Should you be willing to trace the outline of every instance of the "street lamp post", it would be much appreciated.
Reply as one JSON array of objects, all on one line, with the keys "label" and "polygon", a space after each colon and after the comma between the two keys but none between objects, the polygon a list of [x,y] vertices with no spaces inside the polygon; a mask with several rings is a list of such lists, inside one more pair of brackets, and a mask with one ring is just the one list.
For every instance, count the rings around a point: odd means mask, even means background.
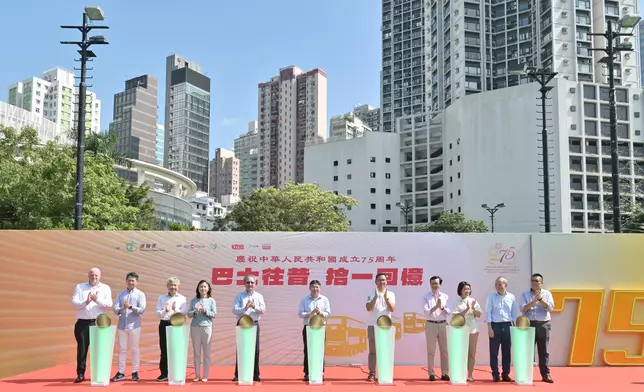
[{"label": "street lamp post", "polygon": [[84,181],[84,160],[85,138],[86,98],[86,82],[87,62],[97,56],[88,48],[93,45],[108,44],[107,40],[102,36],[88,37],[88,33],[94,29],[108,29],[108,26],[98,26],[90,25],[90,21],[100,21],[104,20],[103,12],[100,7],[85,7],[81,26],[77,26],[65,25],[60,27],[64,29],[78,29],[81,33],[81,41],[60,41],[61,44],[77,45],[80,49],[78,52],[81,56],[79,60],[81,64],[78,98],[77,149],[76,186],[75,213],[75,230],[82,230],[83,191]]},{"label": "street lamp post", "polygon": [[558,73],[544,69],[536,69],[533,67],[524,66],[522,70],[512,71],[510,73],[516,75],[525,75],[538,83],[540,87],[539,91],[541,94],[540,98],[541,104],[541,135],[543,162],[542,172],[544,188],[543,190],[544,200],[544,231],[547,233],[551,232],[550,190],[550,186],[548,152],[548,139],[547,120],[546,107],[547,93],[554,88],[547,85]]},{"label": "street lamp post", "polygon": [[615,83],[614,76],[615,66],[614,62],[616,53],[633,51],[633,47],[631,43],[626,41],[621,43],[615,44],[615,40],[621,37],[632,37],[633,33],[620,33],[621,29],[632,29],[641,21],[641,16],[627,14],[620,18],[617,31],[614,31],[612,21],[607,21],[607,30],[603,33],[590,33],[587,35],[596,36],[602,36],[605,40],[605,48],[595,48],[590,50],[606,52],[606,56],[598,61],[606,65],[608,69],[609,89],[609,110],[610,132],[611,170],[611,175],[613,214],[613,229],[614,233],[621,233],[621,218],[620,197],[618,141],[615,96]]},{"label": "street lamp post", "polygon": [[494,233],[494,217],[496,212],[500,209],[506,207],[504,203],[500,203],[492,207],[488,206],[488,204],[482,204],[481,207],[486,210],[487,210],[490,215],[491,225],[491,232]]},{"label": "street lamp post", "polygon": [[400,208],[403,213],[405,217],[405,232],[408,232],[408,216],[415,206],[414,202],[410,200],[405,200],[404,203],[398,202],[397,201],[396,206]]}]

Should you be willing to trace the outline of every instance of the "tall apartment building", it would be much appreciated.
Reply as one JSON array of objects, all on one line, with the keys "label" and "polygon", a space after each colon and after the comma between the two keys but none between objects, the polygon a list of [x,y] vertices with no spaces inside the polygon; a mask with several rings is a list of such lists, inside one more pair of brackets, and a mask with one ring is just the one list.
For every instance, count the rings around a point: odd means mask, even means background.
[{"label": "tall apartment building", "polygon": [[195,182],[199,190],[204,192],[208,192],[209,147],[210,127],[210,79],[201,73],[201,67],[172,53],[166,60],[165,122],[164,163],[164,167],[186,176]]},{"label": "tall apartment building", "polygon": [[644,21],[640,21],[638,26],[639,34],[639,45],[640,67],[640,81],[643,85],[644,83],[644,67],[642,66],[644,63]]},{"label": "tall apartment building", "polygon": [[110,124],[109,131],[117,136],[117,150],[129,158],[151,163],[156,163],[157,102],[158,88],[158,82],[156,78],[148,75],[144,75],[125,81],[125,90],[114,95],[113,120]]},{"label": "tall apartment building", "polygon": [[305,72],[294,66],[280,69],[279,75],[271,78],[268,82],[260,83],[258,87],[258,113],[260,146],[259,151],[259,187],[282,187],[291,182],[302,183],[304,179],[304,147],[307,142],[324,139],[327,134],[327,74],[318,68]]},{"label": "tall apartment building", "polygon": [[395,205],[399,200],[398,188],[400,183],[399,172],[399,136],[392,133],[366,131],[354,137],[334,138],[326,140],[313,141],[307,144],[305,156],[305,183],[318,183],[322,189],[353,197],[358,201],[358,205],[350,208],[346,213],[351,223],[351,230],[359,232],[398,231],[399,223],[399,208]]},{"label": "tall apartment building", "polygon": [[[39,115],[57,124],[57,135],[68,135],[76,133],[77,123],[78,97],[73,72],[59,68],[55,68],[44,72],[40,77],[31,77],[21,82],[17,82],[9,86],[8,103]],[[101,101],[97,99],[96,94],[87,90],[86,99],[86,131],[100,132]]]},{"label": "tall apartment building", "polygon": [[[588,0],[510,0],[467,0],[459,1],[383,0],[382,32],[383,36],[381,105],[383,116],[383,131],[392,131],[397,117],[442,110],[466,95],[508,87],[529,82],[528,77],[513,75],[508,71],[520,63],[557,71],[560,77],[573,81],[604,83],[607,76],[603,65],[597,62],[603,54],[588,50],[592,47],[604,47],[604,38],[592,37],[589,33],[604,32],[609,19],[617,26],[620,15],[638,13],[636,0],[605,0],[592,3]],[[639,60],[635,54],[622,54],[616,61],[617,84],[628,87],[640,84]]]},{"label": "tall apartment building", "polygon": [[164,153],[165,133],[164,124],[157,124],[156,127],[155,150],[155,156],[157,165],[163,166],[164,162]]},{"label": "tall apartment building", "polygon": [[350,112],[344,115],[335,116],[330,119],[330,133],[329,137],[334,140],[341,139],[349,139],[363,136],[367,132],[373,131],[372,129],[353,112]]},{"label": "tall apartment building", "polygon": [[249,195],[258,185],[259,138],[257,121],[248,122],[248,129],[247,133],[242,135],[234,140],[234,152],[235,156],[239,161],[240,172],[239,177],[239,189],[241,195]]},{"label": "tall apartment building", "polygon": [[[425,26],[426,16],[424,11],[430,1],[422,0],[382,0],[382,53],[381,96],[382,128],[383,132],[394,132],[397,118],[408,115],[424,113],[425,109],[425,80],[426,76],[424,55],[426,41]],[[436,7],[436,0],[431,1]]]},{"label": "tall apartment building", "polygon": [[362,120],[372,131],[377,132],[381,130],[380,122],[381,118],[381,113],[380,108],[374,108],[373,106],[366,104],[361,105],[356,105],[353,110],[354,114]]},{"label": "tall apartment building", "polygon": [[209,195],[219,202],[222,202],[223,197],[229,195],[235,197],[239,197],[240,191],[239,187],[240,165],[239,159],[235,157],[234,152],[223,148],[217,148],[215,152],[215,157],[210,163]]}]

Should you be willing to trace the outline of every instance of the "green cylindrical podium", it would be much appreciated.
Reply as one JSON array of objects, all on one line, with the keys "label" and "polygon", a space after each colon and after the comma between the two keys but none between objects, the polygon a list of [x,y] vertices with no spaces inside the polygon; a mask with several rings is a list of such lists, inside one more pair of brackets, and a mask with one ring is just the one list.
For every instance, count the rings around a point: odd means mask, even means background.
[{"label": "green cylindrical podium", "polygon": [[376,348],[377,374],[378,384],[383,385],[393,385],[394,369],[394,360],[396,327],[392,326],[388,329],[375,325],[374,329]]},{"label": "green cylindrical podium", "polygon": [[254,325],[249,328],[244,328],[240,326],[236,327],[237,364],[238,370],[238,385],[253,385],[255,361],[255,353],[257,330],[257,325]]},{"label": "green cylindrical podium", "polygon": [[449,357],[450,383],[456,385],[462,385],[467,383],[467,371],[469,344],[470,330],[468,326],[457,327],[451,326],[447,326],[447,340]]},{"label": "green cylindrical podium", "polygon": [[310,326],[306,326],[306,331],[308,358],[309,384],[323,384],[323,372],[325,348],[325,327],[323,326],[317,329],[311,328]]},{"label": "green cylindrical podium", "polygon": [[112,367],[112,360],[113,356],[116,332],[116,326],[100,327],[94,326],[90,326],[90,360],[91,386],[106,386],[110,384],[110,374]]},{"label": "green cylindrical podium", "polygon": [[518,385],[533,385],[533,368],[534,358],[535,336],[535,328],[531,327],[525,328],[511,327],[512,354],[514,366],[515,384]]},{"label": "green cylindrical podium", "polygon": [[186,325],[174,326],[166,326],[166,339],[168,366],[168,385],[185,385],[186,381],[187,363],[189,347],[190,324],[184,324]]}]

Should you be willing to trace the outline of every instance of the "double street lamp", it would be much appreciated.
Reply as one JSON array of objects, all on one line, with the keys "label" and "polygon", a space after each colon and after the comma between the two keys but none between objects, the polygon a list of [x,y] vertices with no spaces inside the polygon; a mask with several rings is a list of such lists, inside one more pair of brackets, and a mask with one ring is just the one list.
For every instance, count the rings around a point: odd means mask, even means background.
[{"label": "double street lamp", "polygon": [[75,230],[82,230],[83,191],[84,181],[84,165],[86,102],[86,82],[87,62],[96,57],[95,53],[88,48],[93,45],[104,45],[108,43],[104,36],[98,36],[88,37],[88,33],[94,29],[108,29],[108,26],[100,26],[90,25],[90,21],[104,21],[104,15],[102,9],[96,6],[91,7],[85,7],[81,26],[68,25],[60,26],[64,29],[78,29],[81,33],[81,41],[61,41],[60,44],[71,45],[76,45],[80,48],[78,52],[81,56],[79,60],[81,64],[79,80],[80,79],[78,95],[77,144],[76,187],[75,212]]},{"label": "double street lamp", "polygon": [[[621,233],[621,220],[620,197],[618,143],[616,110],[615,97],[615,82],[614,78],[615,68],[615,57],[618,53],[634,51],[632,43],[625,40],[622,42],[618,42],[620,37],[633,37],[632,31],[638,24],[641,19],[640,15],[627,14],[621,17],[618,22],[617,31],[614,30],[612,21],[607,21],[607,30],[603,33],[590,33],[587,35],[598,36],[605,38],[605,48],[595,48],[590,50],[603,52],[607,55],[597,62],[607,65],[608,70],[609,88],[609,110],[610,132],[611,170],[611,175],[613,214],[613,229],[614,233]],[[629,33],[621,33],[621,29],[630,29]]]},{"label": "double street lamp", "polygon": [[499,209],[504,208],[506,207],[504,203],[500,203],[492,207],[488,206],[488,204],[482,204],[481,207],[486,210],[487,210],[490,215],[491,225],[491,232],[494,233],[494,217],[496,213]]},{"label": "double street lamp", "polygon": [[405,200],[403,203],[399,202],[396,203],[396,206],[400,208],[404,215],[405,219],[405,232],[408,232],[409,225],[408,214],[412,212],[414,207],[415,207],[415,203],[413,201],[409,200]]},{"label": "double street lamp", "polygon": [[538,69],[528,66],[523,66],[521,69],[510,71],[510,74],[524,76],[528,76],[531,80],[535,81],[539,84],[540,88],[539,87],[541,106],[541,147],[543,159],[542,171],[544,190],[543,188],[544,200],[544,231],[547,233],[551,232],[550,195],[550,187],[548,143],[548,136],[546,107],[547,93],[554,88],[547,85],[558,73],[545,69]]}]

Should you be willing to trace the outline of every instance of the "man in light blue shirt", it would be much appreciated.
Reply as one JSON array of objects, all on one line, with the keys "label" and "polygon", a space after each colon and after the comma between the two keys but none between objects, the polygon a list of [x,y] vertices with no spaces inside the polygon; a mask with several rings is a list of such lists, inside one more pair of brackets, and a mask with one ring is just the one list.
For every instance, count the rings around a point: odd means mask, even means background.
[{"label": "man in light blue shirt", "polygon": [[[488,326],[490,363],[494,382],[513,382],[509,375],[511,366],[511,342],[510,329],[517,317],[517,305],[515,297],[512,293],[507,292],[507,278],[500,276],[495,282],[496,292],[488,296],[486,302],[486,309]],[[502,354],[502,374],[499,376],[498,359],[499,348],[501,348]]]},{"label": "man in light blue shirt", "polygon": [[[321,283],[317,280],[312,280],[309,285],[310,294],[306,296],[301,300],[298,313],[298,316],[304,320],[304,325],[302,334],[304,346],[304,381],[309,381],[308,368],[308,358],[307,335],[306,327],[308,324],[310,318],[316,315],[320,315],[325,320],[330,316],[331,312],[330,303],[327,297],[320,294],[321,290]],[[323,373],[324,371],[324,364],[323,366]]]},{"label": "man in light blue shirt", "polygon": [[554,300],[552,295],[549,291],[542,288],[543,282],[543,275],[536,273],[531,276],[531,289],[522,294],[520,304],[520,308],[524,316],[529,318],[531,326],[535,328],[535,339],[538,352],[539,364],[540,371],[543,381],[547,383],[554,383],[550,375],[548,346],[551,327],[550,321],[551,317],[550,313],[554,307]]},{"label": "man in light blue shirt", "polygon": [[[253,319],[256,326],[255,362],[254,371],[254,382],[261,382],[259,368],[259,353],[260,341],[259,337],[260,327],[259,322],[262,316],[265,312],[266,308],[263,296],[255,291],[256,279],[255,275],[247,275],[244,279],[245,291],[236,295],[233,307],[233,314],[235,314],[238,322],[241,317],[245,315],[249,315]],[[238,382],[238,376],[237,357],[236,359],[235,374],[233,382]]]},{"label": "man in light blue shirt", "polygon": [[113,311],[119,317],[117,331],[118,329],[118,343],[119,349],[117,374],[110,380],[114,382],[125,380],[125,372],[127,348],[129,343],[132,355],[132,381],[139,381],[138,370],[140,362],[140,355],[139,344],[141,328],[141,316],[144,312],[146,307],[146,298],[144,293],[136,288],[139,280],[139,275],[135,272],[131,272],[126,275],[126,289],[119,294],[114,302]]}]

